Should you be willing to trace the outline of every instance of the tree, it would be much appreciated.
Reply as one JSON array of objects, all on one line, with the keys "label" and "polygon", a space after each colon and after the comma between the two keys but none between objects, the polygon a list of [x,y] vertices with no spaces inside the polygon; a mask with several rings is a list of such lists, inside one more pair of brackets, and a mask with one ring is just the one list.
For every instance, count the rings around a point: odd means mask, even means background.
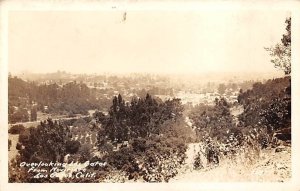
[{"label": "tree", "polygon": [[215,138],[219,140],[224,141],[224,136],[226,135],[226,131],[231,129],[234,127],[233,118],[231,114],[229,109],[229,105],[225,98],[221,98],[221,99],[216,98],[214,106],[207,105],[201,104],[197,106],[193,109],[189,115],[189,118],[193,121],[195,126],[196,126],[196,131],[199,139],[205,138],[208,136],[212,138]]},{"label": "tree", "polygon": [[291,124],[291,76],[285,76],[287,77],[270,80],[264,83],[255,83],[252,89],[240,93],[238,101],[244,106],[244,111],[239,116],[240,125],[251,129],[263,130],[270,134],[274,133],[274,131],[286,128],[290,128]]},{"label": "tree", "polygon": [[281,40],[281,43],[279,43],[274,46],[267,48],[264,49],[267,50],[272,58],[271,61],[274,64],[275,68],[278,68],[284,71],[285,75],[290,75],[291,71],[291,17],[290,17],[286,19],[285,23],[287,24],[286,29],[286,34],[283,34],[283,36]]},{"label": "tree", "polygon": [[10,148],[12,144],[12,142],[9,138],[8,141],[8,151],[10,151]]},{"label": "tree", "polygon": [[27,133],[27,138],[20,138],[24,136],[20,135],[19,140],[24,147],[20,152],[21,158],[22,161],[31,162],[37,162],[42,161],[46,162],[55,161],[62,161],[66,153],[66,144],[69,139],[70,141],[70,131],[68,127],[63,124],[56,121],[52,121],[50,118],[46,121],[41,123],[38,127],[34,128],[30,128]]},{"label": "tree", "polygon": [[37,109],[38,108],[34,107],[31,109],[30,116],[30,120],[32,121],[36,121],[37,119]]},{"label": "tree", "polygon": [[13,134],[21,134],[24,130],[25,132],[25,127],[24,126],[20,124],[21,125],[15,125],[11,127],[8,131],[8,133]]},{"label": "tree", "polygon": [[[185,155],[186,147],[185,142],[191,139],[192,130],[185,126],[182,115],[183,109],[180,99],[176,99],[168,100],[164,102],[157,98],[153,98],[149,93],[140,98],[133,97],[130,104],[125,102],[121,95],[115,96],[111,107],[108,116],[95,115],[94,118],[105,118],[102,120],[95,120],[98,122],[102,121],[102,126],[98,129],[97,144],[99,150],[104,154],[104,159],[109,165],[115,169],[125,172],[129,179],[136,178],[141,175],[147,181],[153,181],[152,177],[156,176],[155,181],[160,181],[167,180],[176,174],[176,168],[183,163]],[[112,152],[112,143],[119,142],[124,142],[125,140],[129,141],[117,151]]]},{"label": "tree", "polygon": [[98,147],[100,148],[105,142],[109,140],[112,142],[116,141],[120,143],[135,138],[142,137],[144,138],[149,137],[155,134],[158,135],[161,133],[162,124],[168,120],[175,121],[181,119],[183,110],[184,109],[181,103],[180,99],[174,99],[163,102],[154,98],[150,94],[146,94],[145,98],[132,98],[131,103],[125,103],[121,95],[115,96],[113,99],[113,103],[109,111],[109,114],[106,119],[105,116],[100,115],[95,115],[97,123],[98,122],[102,121],[104,127],[98,130]]},{"label": "tree", "polygon": [[81,145],[79,141],[71,140],[70,140],[66,142],[66,152],[72,154],[78,153],[77,152],[79,149]]},{"label": "tree", "polygon": [[102,123],[104,122],[106,118],[104,113],[97,110],[96,112],[95,110],[95,114],[94,112],[93,116],[96,120],[96,122],[101,124]]},{"label": "tree", "polygon": [[[97,92],[90,89],[86,85],[82,83],[71,82],[64,84],[62,87],[55,83],[51,84],[41,84],[39,85],[34,82],[28,82],[16,77],[8,76],[8,98],[9,118],[9,122],[12,123],[26,121],[26,116],[20,113],[20,109],[27,109],[27,108],[31,110],[31,115],[28,116],[28,120],[36,121],[36,111],[43,111],[51,113],[72,115],[75,114],[88,114],[88,110],[93,109],[97,109],[100,104],[101,106],[103,99],[97,100],[96,97]],[[33,102],[37,104],[36,106],[32,106]],[[47,109],[44,107],[47,106]]]},{"label": "tree", "polygon": [[91,153],[92,149],[92,146],[89,144],[83,144],[80,148],[78,152],[80,155],[80,162],[85,162],[91,159],[92,157]]},{"label": "tree", "polygon": [[9,115],[9,123],[25,122],[28,122],[29,121],[29,117],[27,109],[23,108],[21,109],[19,109],[11,115]]}]

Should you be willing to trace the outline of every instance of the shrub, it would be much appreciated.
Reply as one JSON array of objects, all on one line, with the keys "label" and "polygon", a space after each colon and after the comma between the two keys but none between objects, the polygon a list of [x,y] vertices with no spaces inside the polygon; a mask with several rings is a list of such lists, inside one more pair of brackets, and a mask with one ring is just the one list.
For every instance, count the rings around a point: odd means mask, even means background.
[{"label": "shrub", "polygon": [[15,125],[11,127],[8,131],[8,133],[13,134],[19,134],[23,132],[24,130],[25,132],[25,127],[22,125]]},{"label": "shrub", "polygon": [[19,138],[19,142],[22,144],[24,144],[29,141],[30,132],[30,128],[26,129],[20,133]]},{"label": "shrub", "polygon": [[129,148],[123,148],[118,151],[114,152],[112,152],[107,158],[108,164],[114,167],[118,170],[121,170],[124,166],[125,164],[129,164],[130,162],[135,160],[135,158],[133,150]]},{"label": "shrub", "polygon": [[167,181],[178,173],[177,169],[182,165],[185,158],[185,153],[186,147],[183,140],[175,138],[163,138],[158,136],[154,136],[149,139],[142,138],[134,139],[131,146],[122,148],[116,152],[112,152],[110,155],[106,156],[105,160],[115,169],[121,171],[125,173],[128,179],[133,179],[135,180],[141,177],[147,182],[158,182]]},{"label": "shrub", "polygon": [[12,144],[12,142],[9,138],[8,143],[8,151],[10,151],[10,148]]},{"label": "shrub", "polygon": [[68,127],[64,126],[58,122],[48,119],[47,121],[43,122],[35,128],[30,128],[25,131],[23,135],[19,137],[19,141],[26,148],[21,150],[20,154],[23,161],[33,162],[38,161],[42,161],[42,160],[46,162],[51,161],[63,161],[63,157],[66,153],[66,142],[70,139],[70,135]]},{"label": "shrub", "polygon": [[137,152],[145,152],[146,148],[146,140],[141,138],[137,138],[139,139],[134,139],[132,145],[134,151]]},{"label": "shrub", "polygon": [[23,149],[22,148],[22,145],[19,143],[16,144],[16,149],[19,150]]},{"label": "shrub", "polygon": [[8,121],[9,119],[9,123],[25,122],[29,121],[29,116],[27,110],[28,109],[20,109],[18,110],[12,114],[7,117],[9,117]]},{"label": "shrub", "polygon": [[110,143],[104,143],[103,145],[99,146],[99,151],[100,151],[104,153],[109,153],[113,152],[113,150],[114,146]]},{"label": "shrub", "polygon": [[91,154],[92,146],[89,144],[83,144],[80,148],[78,152],[80,155],[80,162],[85,162],[89,160],[90,160],[91,156],[92,158]]},{"label": "shrub", "polygon": [[66,152],[72,154],[78,153],[77,152],[79,149],[81,145],[79,141],[70,140],[66,142]]},{"label": "shrub", "polygon": [[194,169],[197,169],[195,170],[203,168],[203,161],[202,163],[200,152],[198,152],[194,160]]}]

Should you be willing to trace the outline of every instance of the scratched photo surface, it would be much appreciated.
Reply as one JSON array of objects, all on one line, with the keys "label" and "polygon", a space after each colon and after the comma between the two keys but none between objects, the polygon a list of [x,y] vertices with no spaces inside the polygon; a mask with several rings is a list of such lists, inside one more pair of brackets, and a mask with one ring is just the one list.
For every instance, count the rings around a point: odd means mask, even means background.
[{"label": "scratched photo surface", "polygon": [[293,20],[290,11],[276,10],[189,11],[163,10],[126,10],[113,6],[108,10],[86,11],[10,11],[8,15],[8,133],[8,182],[13,183],[157,183],[209,182],[288,182],[291,178],[291,24]]}]

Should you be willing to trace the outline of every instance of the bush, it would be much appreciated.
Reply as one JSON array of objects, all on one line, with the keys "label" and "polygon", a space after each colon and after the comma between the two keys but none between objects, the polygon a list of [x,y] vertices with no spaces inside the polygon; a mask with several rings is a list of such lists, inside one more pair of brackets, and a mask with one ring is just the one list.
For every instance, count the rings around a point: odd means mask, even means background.
[{"label": "bush", "polygon": [[128,179],[134,179],[143,178],[147,182],[160,182],[164,181],[167,182],[170,178],[175,176],[178,172],[177,169],[182,165],[185,158],[186,145],[184,144],[183,140],[176,138],[162,138],[158,136],[155,136],[150,139],[146,139],[142,138],[134,139],[131,147],[126,147],[119,150],[108,155],[105,159],[109,165],[113,168],[119,171],[125,172]]},{"label": "bush", "polygon": [[243,105],[245,111],[239,116],[239,120],[243,126],[247,127],[249,126],[261,128],[262,127],[267,127],[268,133],[272,133],[276,130],[289,127],[291,126],[291,81],[290,77],[286,77],[269,80],[265,84],[259,83],[254,84],[252,89],[245,92],[241,92],[238,97],[239,103]]},{"label": "bush", "polygon": [[216,138],[219,141],[223,142],[226,135],[226,131],[229,129],[233,128],[235,125],[233,121],[233,118],[230,112],[230,105],[226,100],[225,98],[219,98],[221,99],[216,98],[215,101],[215,105],[212,106],[208,105],[201,104],[197,106],[190,112],[189,117],[193,122],[195,127],[196,127],[196,131],[197,135],[200,140],[205,136],[208,136],[212,138]]},{"label": "bush", "polygon": [[148,182],[158,182],[167,181],[178,173],[176,169],[182,165],[185,158],[186,145],[185,144],[188,138],[192,139],[194,134],[190,127],[186,127],[182,113],[183,108],[179,99],[168,100],[164,102],[158,101],[147,94],[145,98],[137,99],[133,98],[130,104],[126,104],[121,95],[113,98],[113,104],[109,111],[109,116],[105,117],[104,115],[95,116],[97,123],[102,123],[102,128],[98,129],[97,143],[98,149],[103,152],[106,151],[107,146],[112,143],[123,143],[124,147],[114,152],[105,152],[104,160],[110,165],[112,169],[120,173],[124,173],[128,179],[135,179],[142,178]]},{"label": "bush", "polygon": [[237,127],[235,127],[231,129],[230,128],[229,135],[230,133],[229,137],[227,137],[229,141],[233,141],[230,138],[232,137],[237,143],[235,144],[238,145],[238,146],[242,144],[244,139],[244,134],[243,136],[242,130]]},{"label": "bush", "polygon": [[146,148],[146,140],[141,138],[137,138],[139,139],[134,139],[132,145],[134,151],[137,152],[145,152]]},{"label": "bush", "polygon": [[267,148],[269,144],[269,136],[268,134],[264,132],[260,132],[257,138],[259,140],[257,140],[261,147],[263,149]]},{"label": "bush", "polygon": [[83,144],[80,148],[78,152],[80,155],[80,162],[85,162],[91,159],[92,158],[91,154],[92,146],[89,144]]},{"label": "bush", "polygon": [[123,165],[128,164],[131,162],[129,161],[134,161],[136,157],[135,158],[134,153],[132,149],[127,148],[123,148],[118,151],[114,152],[112,152],[107,158],[106,157],[108,164],[112,166],[118,170],[120,170],[125,166]]},{"label": "bush", "polygon": [[200,152],[198,152],[194,160],[194,169],[198,170],[196,169],[202,169],[203,167],[203,161],[202,163]]},{"label": "bush", "polygon": [[16,144],[16,149],[19,150],[23,149],[22,148],[22,145],[19,143]]},{"label": "bush", "polygon": [[31,128],[27,128],[29,129],[26,129],[20,133],[19,138],[19,142],[22,144],[24,144],[29,141],[30,131]]},{"label": "bush", "polygon": [[114,151],[113,150],[114,146],[110,143],[104,143],[103,145],[99,146],[99,151],[106,154],[106,153],[110,153]]},{"label": "bush", "polygon": [[66,141],[70,140],[70,135],[69,128],[63,125],[56,121],[52,121],[51,119],[46,120],[48,121],[43,122],[35,128],[30,128],[22,133],[19,138],[19,142],[26,148],[21,150],[20,154],[23,161],[33,162],[40,161],[48,162],[53,161],[63,161],[63,157],[65,156],[66,152]]},{"label": "bush", "polygon": [[11,127],[8,131],[8,133],[13,134],[19,134],[23,132],[24,130],[25,132],[25,127],[22,125],[15,125]]},{"label": "bush", "polygon": [[9,138],[8,143],[8,151],[10,151],[10,148],[12,144],[12,142]]},{"label": "bush", "polygon": [[72,141],[67,141],[66,144],[66,152],[72,154],[78,153],[77,152],[79,149],[81,145],[79,141],[78,141],[70,140]]},{"label": "bush", "polygon": [[27,110],[28,109],[20,109],[18,110],[12,114],[7,117],[9,117],[8,121],[9,119],[9,123],[25,122],[27,122],[29,121],[29,116]]}]

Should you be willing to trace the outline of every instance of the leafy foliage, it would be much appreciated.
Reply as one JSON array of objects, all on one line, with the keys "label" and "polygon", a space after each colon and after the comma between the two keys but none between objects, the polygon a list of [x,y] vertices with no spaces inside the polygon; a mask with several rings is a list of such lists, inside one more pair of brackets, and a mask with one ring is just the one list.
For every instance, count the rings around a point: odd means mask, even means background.
[{"label": "leafy foliage", "polygon": [[92,157],[91,152],[92,146],[89,144],[85,144],[81,146],[78,152],[80,155],[80,162],[85,162],[91,159]]},{"label": "leafy foliage", "polygon": [[15,125],[11,127],[8,131],[8,133],[13,134],[19,134],[23,132],[24,130],[25,132],[25,127],[22,125]]},{"label": "leafy foliage", "polygon": [[[9,117],[9,123],[24,122],[29,121],[29,119],[34,122],[37,118],[37,111],[41,111],[51,113],[72,115],[75,114],[88,114],[88,109],[94,109],[99,108],[103,101],[96,99],[96,93],[92,90],[88,88],[86,84],[74,82],[70,82],[60,86],[55,83],[47,85],[45,84],[38,85],[32,82],[26,82],[21,79],[14,77],[9,76],[8,81],[8,95]],[[31,111],[31,115],[29,118],[28,111]]]},{"label": "leafy foliage", "polygon": [[12,144],[12,142],[9,138],[8,141],[8,150],[9,152]]},{"label": "leafy foliage", "polygon": [[201,104],[197,106],[193,109],[189,115],[190,118],[193,122],[197,132],[198,136],[199,139],[204,141],[207,137],[210,137],[218,139],[216,140],[224,141],[225,135],[226,135],[226,131],[229,130],[234,127],[232,115],[230,114],[229,105],[225,98],[218,99],[218,97],[215,101],[215,105],[213,106]]},{"label": "leafy foliage", "polygon": [[[167,181],[177,173],[176,168],[180,166],[184,160],[186,147],[185,142],[191,135],[192,132],[188,130],[183,121],[182,115],[183,107],[178,99],[168,100],[164,102],[158,99],[154,98],[147,94],[145,98],[133,98],[130,103],[124,101],[121,95],[115,96],[107,117],[100,113],[95,114],[96,122],[102,122],[102,126],[98,131],[98,147],[101,152],[106,152],[105,159],[112,169],[123,172],[130,179],[143,178],[146,182],[153,181],[158,182],[163,181]],[[110,150],[108,145],[124,143],[125,141],[129,144],[115,151]]]},{"label": "leafy foliage", "polygon": [[283,70],[286,75],[289,75],[291,72],[291,17],[290,17],[286,19],[285,23],[287,24],[286,29],[286,34],[284,34],[281,40],[281,43],[279,43],[274,46],[269,48],[265,48],[269,53],[272,58],[271,61],[274,65],[275,67]]},{"label": "leafy foliage", "polygon": [[185,157],[185,153],[186,147],[183,141],[175,138],[171,139],[165,139],[161,137],[146,138],[148,139],[142,138],[134,139],[131,147],[122,148],[118,151],[114,152],[109,155],[107,155],[106,159],[111,166],[116,169],[120,171],[125,172],[128,179],[135,179],[142,178],[148,182],[157,182],[168,181],[172,177],[174,177],[177,173],[176,169],[180,167],[183,163]]},{"label": "leafy foliage", "polygon": [[268,80],[265,84],[258,83],[254,84],[252,89],[242,93],[238,97],[238,102],[244,106],[244,111],[239,117],[242,126],[248,127],[250,126],[254,128],[260,127],[264,127],[268,129],[269,133],[275,130],[283,128],[290,126],[291,122],[291,81],[290,77],[285,77],[272,80]]},{"label": "leafy foliage", "polygon": [[28,122],[29,121],[29,117],[27,109],[23,108],[20,108],[18,109],[11,114],[9,115],[8,119],[10,123],[24,122]]},{"label": "leafy foliage", "polygon": [[37,108],[36,107],[32,107],[30,111],[30,121],[36,121],[37,119]]},{"label": "leafy foliage", "polygon": [[108,118],[104,119],[104,116],[99,114],[102,119],[97,120],[103,122],[103,126],[102,130],[99,130],[98,137],[98,141],[100,145],[108,141],[116,142],[120,143],[124,141],[128,141],[129,139],[141,137],[149,137],[155,134],[157,135],[161,133],[162,129],[162,124],[167,120],[171,120],[175,121],[182,116],[183,107],[181,104],[179,99],[167,100],[166,102],[162,102],[154,98],[152,98],[148,93],[145,98],[133,98],[130,104],[124,100],[123,100],[121,95],[115,96],[113,100],[113,104],[110,109]]},{"label": "leafy foliage", "polygon": [[66,142],[66,152],[72,154],[78,153],[77,152],[79,149],[81,145],[79,141],[70,140]]},{"label": "leafy foliage", "polygon": [[200,152],[198,152],[194,160],[194,164],[192,165],[194,165],[194,169],[198,170],[199,169],[203,168],[203,163],[201,159],[201,155]]},{"label": "leafy foliage", "polygon": [[45,161],[43,162],[57,161],[62,162],[64,157],[66,153],[66,145],[68,140],[70,140],[70,132],[67,126],[55,121],[49,119],[46,121],[41,123],[38,127],[29,129],[29,134],[27,131],[27,135],[19,136],[19,141],[25,148],[20,150],[21,160],[30,162],[34,162]]}]

